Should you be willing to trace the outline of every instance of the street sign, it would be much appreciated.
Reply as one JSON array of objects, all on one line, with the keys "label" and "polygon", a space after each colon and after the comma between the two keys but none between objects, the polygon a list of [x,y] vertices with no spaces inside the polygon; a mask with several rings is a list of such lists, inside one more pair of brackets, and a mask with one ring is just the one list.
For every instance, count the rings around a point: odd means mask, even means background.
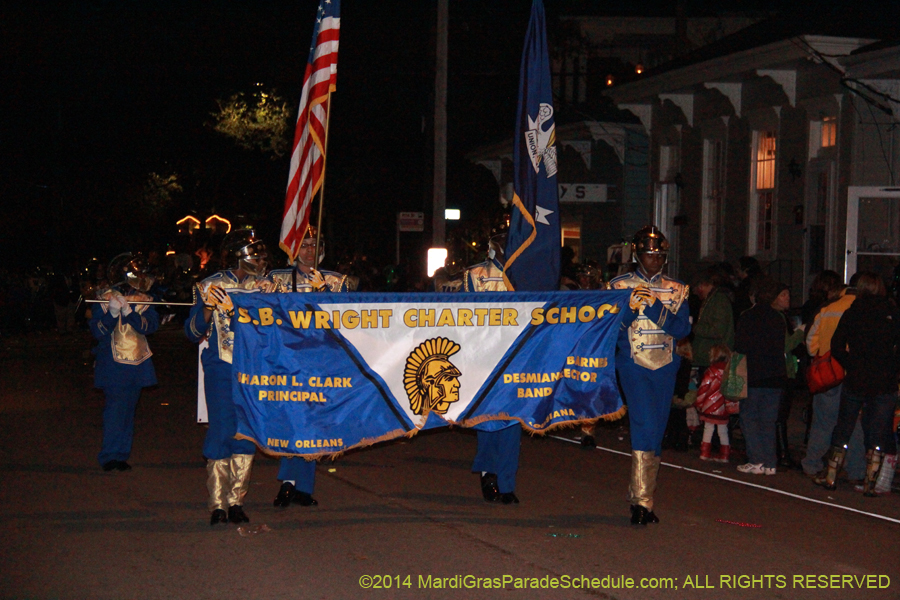
[{"label": "street sign", "polygon": [[564,203],[599,203],[608,202],[607,189],[607,184],[602,184],[563,183],[565,184],[558,184],[559,192],[559,202]]},{"label": "street sign", "polygon": [[424,212],[399,212],[397,216],[397,223],[398,231],[403,232],[424,232]]}]

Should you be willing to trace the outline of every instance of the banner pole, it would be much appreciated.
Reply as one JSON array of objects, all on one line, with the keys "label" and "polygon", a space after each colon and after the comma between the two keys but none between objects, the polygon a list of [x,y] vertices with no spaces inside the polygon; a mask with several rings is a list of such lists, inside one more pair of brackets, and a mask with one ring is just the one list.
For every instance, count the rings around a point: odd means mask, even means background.
[{"label": "banner pole", "polygon": [[324,205],[324,195],[327,170],[328,145],[331,115],[332,108],[331,103],[332,92],[329,90],[327,100],[327,114],[325,126],[325,136],[323,154],[323,163],[322,184],[320,188],[319,206],[317,220],[317,230],[315,254],[315,268],[318,269],[320,252],[322,229],[321,231]]}]

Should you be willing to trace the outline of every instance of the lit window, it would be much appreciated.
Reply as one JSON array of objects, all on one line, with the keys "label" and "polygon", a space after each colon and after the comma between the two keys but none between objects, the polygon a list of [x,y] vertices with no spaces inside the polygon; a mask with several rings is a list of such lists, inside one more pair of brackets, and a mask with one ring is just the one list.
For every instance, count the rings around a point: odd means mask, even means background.
[{"label": "lit window", "polygon": [[757,190],[770,189],[775,188],[775,155],[776,145],[775,134],[772,132],[760,132],[757,151]]},{"label": "lit window", "polygon": [[824,117],[822,122],[821,131],[821,147],[833,147],[836,143],[837,120],[836,117]]},{"label": "lit window", "polygon": [[774,231],[774,204],[776,141],[775,132],[758,132],[756,136],[757,147],[755,168],[756,174],[755,181],[756,185],[754,201],[751,207],[751,242],[756,245],[752,249],[754,253],[764,253],[773,251]]}]

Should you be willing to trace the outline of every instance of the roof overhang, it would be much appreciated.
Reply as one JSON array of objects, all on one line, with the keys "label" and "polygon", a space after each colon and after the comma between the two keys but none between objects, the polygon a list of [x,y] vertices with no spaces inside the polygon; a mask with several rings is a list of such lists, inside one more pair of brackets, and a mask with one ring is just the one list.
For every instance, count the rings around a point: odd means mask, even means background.
[{"label": "roof overhang", "polygon": [[763,70],[775,71],[795,69],[802,61],[828,61],[837,66],[854,51],[875,41],[870,39],[821,36],[799,36],[778,42],[656,73],[641,79],[609,88],[604,93],[618,105],[644,103],[662,94],[690,93],[695,86],[713,82],[740,82],[747,73],[754,73]]}]

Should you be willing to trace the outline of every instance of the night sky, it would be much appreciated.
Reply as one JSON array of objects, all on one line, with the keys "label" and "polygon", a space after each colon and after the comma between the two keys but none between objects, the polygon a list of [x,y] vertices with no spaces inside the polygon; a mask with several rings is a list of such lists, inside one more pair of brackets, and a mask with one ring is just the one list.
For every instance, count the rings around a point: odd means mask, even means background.
[{"label": "night sky", "polygon": [[[214,212],[254,223],[275,248],[282,212],[289,157],[272,160],[261,153],[242,149],[209,127],[217,102],[239,92],[252,92],[260,82],[296,107],[318,0],[216,1],[196,2],[130,0],[56,1],[0,8],[0,62],[4,93],[0,99],[0,139],[4,148],[0,184],[5,212],[3,250],[25,254],[29,263],[62,266],[96,256],[106,258],[124,250],[146,250],[174,234],[174,221],[192,210],[202,217]],[[387,262],[394,254],[394,217],[398,210],[430,210],[435,2],[387,0],[343,0],[338,80],[330,132],[325,212],[333,248],[360,250]],[[496,190],[487,172],[464,161],[464,153],[510,136],[514,125],[520,54],[530,9],[530,0],[451,0],[448,190],[448,204],[471,214],[496,201]],[[150,214],[134,202],[150,173],[177,174],[183,190],[167,210]],[[559,12],[600,12],[608,2],[547,0],[548,30]],[[671,13],[671,2],[642,2],[643,15]]]}]

